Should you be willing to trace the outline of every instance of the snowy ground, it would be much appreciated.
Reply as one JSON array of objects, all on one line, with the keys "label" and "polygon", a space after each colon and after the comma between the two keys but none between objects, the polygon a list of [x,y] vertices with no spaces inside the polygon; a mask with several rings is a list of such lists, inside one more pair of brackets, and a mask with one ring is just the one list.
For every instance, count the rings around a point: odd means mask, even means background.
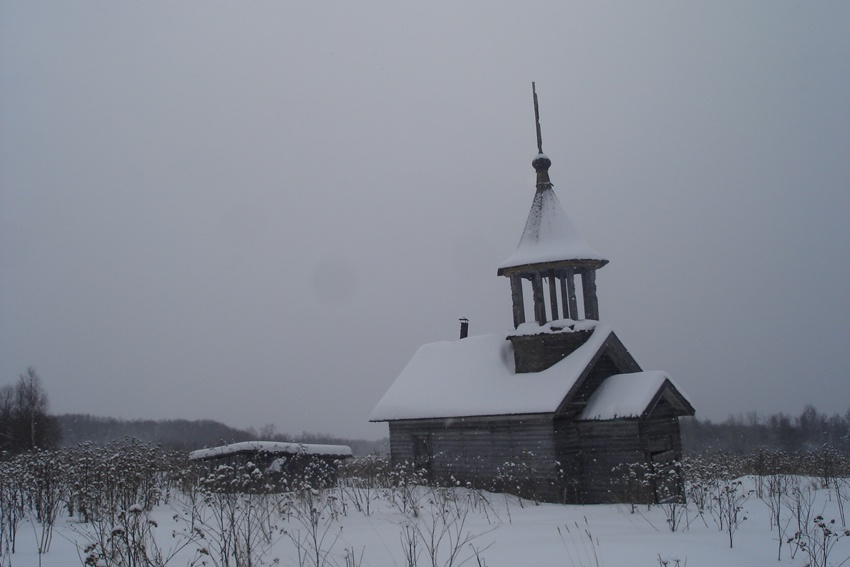
[{"label": "snowy ground", "polygon": [[[326,565],[353,566],[407,566],[404,533],[414,534],[420,567],[432,565],[428,547],[439,549],[437,565],[449,565],[449,553],[457,546],[454,565],[509,567],[525,565],[603,566],[702,566],[749,567],[763,565],[806,565],[810,559],[806,552],[784,542],[781,547],[782,561],[776,560],[780,549],[776,526],[772,530],[769,504],[752,494],[742,503],[742,520],[730,549],[728,532],[719,530],[714,516],[699,516],[691,503],[676,532],[669,530],[664,508],[640,506],[633,513],[628,505],[571,506],[533,503],[500,494],[473,492],[458,489],[442,492],[420,487],[405,494],[398,490],[370,492],[370,513],[366,515],[361,492],[359,510],[352,493],[336,493],[334,498],[317,497],[314,503],[317,535],[325,538],[318,548]],[[259,521],[272,529],[269,547],[257,546],[263,563],[294,566],[315,564],[315,547],[309,543],[310,517],[294,504]],[[44,567],[81,566],[87,527],[64,516],[58,520],[51,548],[39,562]],[[190,509],[182,496],[155,508],[149,515],[158,525],[155,529],[157,545],[166,554],[184,539]],[[181,567],[198,558],[198,564],[217,565],[213,524],[208,516],[203,539],[188,545],[167,564]],[[20,524],[16,552],[11,558],[11,566],[39,566],[36,542],[38,533],[28,521]],[[829,490],[812,488],[809,502],[810,524],[818,514],[841,525],[839,505]],[[826,565],[850,565],[850,536],[832,537],[827,540],[833,544]],[[797,531],[796,511],[788,506],[780,513],[789,538]],[[280,510],[279,503],[269,498],[257,509]],[[429,543],[431,533],[445,535],[439,545]],[[198,546],[206,546],[212,555],[196,556]],[[751,478],[743,483],[745,488],[754,486]],[[409,512],[418,510],[418,518]]]}]

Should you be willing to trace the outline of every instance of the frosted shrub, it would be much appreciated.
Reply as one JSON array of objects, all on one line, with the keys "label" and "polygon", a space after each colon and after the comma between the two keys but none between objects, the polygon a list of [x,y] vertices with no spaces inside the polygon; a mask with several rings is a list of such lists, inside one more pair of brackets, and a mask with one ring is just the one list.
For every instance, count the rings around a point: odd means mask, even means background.
[{"label": "frosted shrub", "polygon": [[821,488],[827,488],[831,486],[838,477],[850,475],[850,470],[848,470],[847,457],[830,446],[825,445],[816,450],[806,454],[807,463],[811,468],[809,474],[819,479]]},{"label": "frosted shrub", "polygon": [[686,501],[693,506],[705,526],[708,527],[705,515],[712,512],[714,502],[713,495],[717,492],[721,476],[718,472],[718,465],[702,458],[685,458],[682,465]]},{"label": "frosted shrub", "polygon": [[677,531],[687,512],[684,495],[683,466],[678,460],[652,466],[643,463],[624,463],[612,468],[613,497],[617,500],[629,503],[631,513],[635,513],[639,503],[649,506],[656,504],[664,511],[666,522],[671,531]]},{"label": "frosted shrub", "polygon": [[611,476],[612,488],[612,494],[615,500],[627,503],[631,513],[636,513],[638,504],[651,504],[653,500],[651,484],[651,472],[645,463],[622,463],[613,467]]},{"label": "frosted shrub", "polygon": [[350,459],[340,464],[339,469],[338,485],[343,499],[348,498],[352,503],[357,511],[369,516],[371,512],[371,505],[378,497],[378,490],[390,486],[391,467],[387,459],[374,455],[361,458]]},{"label": "frosted shrub", "polygon": [[[808,565],[812,567],[827,567],[829,556],[840,539],[850,536],[850,529],[837,526],[835,519],[825,520],[823,516],[819,515],[812,519],[812,523],[805,529],[796,533],[791,540],[802,550],[806,553],[809,559]],[[850,556],[842,561],[839,565],[846,563],[850,558]]]},{"label": "frosted shrub", "polygon": [[848,524],[845,514],[845,504],[850,498],[850,478],[836,478],[833,482],[833,488],[838,507],[840,518],[842,525],[848,525]]},{"label": "frosted shrub", "polygon": [[534,465],[535,455],[530,451],[525,451],[498,467],[492,490],[498,492],[504,492],[537,502],[541,499],[540,488],[538,479],[537,470]]},{"label": "frosted shrub", "polygon": [[749,496],[750,492],[743,488],[743,483],[739,480],[729,480],[721,485],[719,493],[716,497],[718,504],[718,513],[722,530],[725,524],[725,530],[728,536],[730,548],[732,548],[734,535],[737,531],[741,523],[747,519],[744,513],[743,505]]},{"label": "frosted shrub", "polygon": [[669,528],[672,532],[676,532],[687,512],[687,506],[683,495],[681,466],[679,462],[673,462],[665,466],[656,468],[653,472],[658,502],[665,514],[665,518]]},{"label": "frosted shrub", "polygon": [[113,515],[119,510],[125,510],[136,503],[149,511],[162,500],[163,488],[180,478],[177,472],[186,470],[186,457],[180,454],[163,451],[159,447],[145,444],[133,439],[125,439],[99,447],[87,443],[65,451],[69,476],[72,480],[68,496],[68,509],[71,514],[77,513],[81,521],[86,522]]},{"label": "frosted shrub", "polygon": [[419,544],[411,546],[409,533],[405,536],[404,526],[402,533],[402,542],[407,560],[416,549],[422,549],[427,556],[430,567],[450,567],[462,564],[474,557],[478,556],[487,548],[475,549],[471,543],[486,533],[470,533],[467,528],[467,521],[473,506],[473,499],[465,498],[465,490],[439,487],[428,491],[420,508],[419,517],[408,524],[414,532]]},{"label": "frosted shrub", "polygon": [[[299,567],[307,566],[320,567],[333,564],[329,557],[339,538],[341,530],[334,529],[334,525],[339,516],[336,507],[336,497],[331,491],[314,488],[286,495],[279,502],[282,515],[289,519],[289,525],[283,532],[293,544],[297,554]],[[352,560],[354,556],[347,553],[346,557]]]},{"label": "frosted shrub", "polygon": [[[86,566],[97,567],[159,567],[167,565],[180,551],[202,539],[202,532],[197,530],[183,537],[176,533],[172,534],[174,547],[165,551],[161,549],[155,536],[156,522],[150,517],[150,513],[138,504],[133,504],[128,509],[119,511],[114,517],[94,520],[79,529],[85,543],[82,548],[82,557]],[[202,547],[197,547],[193,557],[185,564],[189,567],[200,564],[205,554]]]},{"label": "frosted shrub", "polygon": [[557,500],[561,503],[571,503],[577,501],[580,489],[580,481],[577,475],[570,475],[565,471],[564,464],[556,460],[554,464],[556,468],[556,481],[559,491]]},{"label": "frosted shrub", "polygon": [[419,534],[416,523],[408,519],[401,523],[401,531],[399,537],[402,549],[404,560],[404,567],[416,567],[421,553],[421,549],[419,549]]},{"label": "frosted shrub", "polygon": [[393,469],[391,487],[385,491],[387,499],[391,501],[402,514],[414,517],[419,517],[420,501],[424,492],[421,488],[429,485],[427,471],[413,466],[406,462],[398,465]]},{"label": "frosted shrub", "polygon": [[38,553],[41,555],[48,552],[52,541],[53,529],[57,516],[66,494],[66,488],[67,468],[58,451],[47,451],[35,450],[24,454],[22,483],[19,487],[25,490],[26,497],[36,521],[39,525],[37,536]]},{"label": "frosted shrub", "polygon": [[[24,489],[24,462],[25,456],[20,455],[7,461],[0,461],[0,557],[11,562],[11,554],[15,552],[17,529],[27,510]],[[0,561],[1,566],[6,561]]]},{"label": "frosted shrub", "polygon": [[261,471],[251,463],[238,466],[221,465],[199,481],[199,498],[193,498],[193,503],[182,516],[187,527],[187,533],[202,533],[205,541],[203,551],[216,567],[260,565],[279,534],[274,515],[276,501]]},{"label": "frosted shrub", "polygon": [[599,542],[592,534],[586,516],[582,527],[575,521],[572,531],[568,525],[564,525],[563,531],[559,526],[557,530],[571,565],[578,565],[592,567],[601,567],[600,559],[601,549]]}]

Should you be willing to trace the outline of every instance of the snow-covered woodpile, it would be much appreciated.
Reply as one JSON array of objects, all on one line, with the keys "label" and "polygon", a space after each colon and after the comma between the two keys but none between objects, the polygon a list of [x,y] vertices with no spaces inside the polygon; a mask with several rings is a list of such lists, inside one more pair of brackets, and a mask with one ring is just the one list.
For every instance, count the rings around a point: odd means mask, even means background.
[{"label": "snow-covered woodpile", "polygon": [[328,486],[335,484],[339,461],[353,457],[349,446],[293,443],[261,441],[248,441],[197,450],[190,453],[189,459],[201,465],[208,473],[221,472],[226,481],[231,478],[236,478],[242,473],[256,473],[259,486],[278,486],[282,489],[290,488],[295,484],[317,484]]}]

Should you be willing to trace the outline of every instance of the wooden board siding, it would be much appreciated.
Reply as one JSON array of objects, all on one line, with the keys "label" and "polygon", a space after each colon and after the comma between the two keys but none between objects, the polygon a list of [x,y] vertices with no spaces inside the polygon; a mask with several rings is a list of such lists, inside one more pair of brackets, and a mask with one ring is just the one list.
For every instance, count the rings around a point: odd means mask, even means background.
[{"label": "wooden board siding", "polygon": [[427,463],[431,480],[441,484],[459,484],[515,493],[543,501],[583,504],[654,500],[679,494],[680,486],[651,487],[637,494],[625,475],[625,466],[635,463],[662,464],[682,459],[678,418],[664,415],[669,412],[662,405],[658,412],[662,417],[651,416],[643,420],[574,421],[546,416],[521,418],[494,417],[398,421],[390,423],[391,452],[393,463],[414,463],[417,459],[415,448],[417,439],[426,439],[430,454]]},{"label": "wooden board siding", "polygon": [[590,369],[583,378],[579,379],[562,402],[555,414],[560,418],[574,419],[585,406],[590,396],[605,379],[615,374],[629,373],[642,371],[640,367],[615,334],[611,333],[591,364]]},{"label": "wooden board siding", "polygon": [[681,461],[682,453],[679,420],[675,409],[663,400],[658,403],[649,416],[640,422],[640,437],[648,460],[660,453],[666,453],[670,460]]},{"label": "wooden board siding", "polygon": [[431,478],[437,483],[470,485],[482,488],[507,491],[546,501],[555,501],[560,493],[559,474],[555,464],[556,458],[551,417],[511,418],[502,419],[484,418],[461,418],[450,420],[417,420],[390,422],[391,455],[394,463],[414,462],[414,440],[424,437],[428,438],[431,450],[430,469]]},{"label": "wooden board siding", "polygon": [[613,375],[619,373],[619,368],[606,351],[599,358],[589,373],[569,399],[568,403],[564,404],[559,414],[565,417],[572,418],[578,415],[584,408],[593,392],[601,385],[604,380]]},{"label": "wooden board siding", "polygon": [[575,422],[563,419],[555,419],[554,423],[554,437],[556,456],[556,465],[558,469],[558,476],[561,482],[557,501],[562,503],[577,504],[583,502],[582,493],[582,483],[583,469],[581,451],[581,443],[579,430]]},{"label": "wooden board siding", "polygon": [[578,422],[577,426],[581,440],[580,444],[582,475],[580,502],[586,504],[625,501],[627,487],[621,474],[614,474],[615,469],[624,464],[647,462],[640,435],[640,423],[636,420],[612,420],[610,421],[590,421]]},{"label": "wooden board siding", "polygon": [[[678,417],[666,415],[672,413],[673,409],[660,404],[648,419],[641,421],[641,440],[644,447],[647,460],[652,463],[660,479],[652,484],[653,499],[658,502],[673,501],[684,501],[684,487],[681,477],[681,466],[682,452]],[[655,417],[656,413],[662,417]]]},{"label": "wooden board siding", "polygon": [[507,336],[514,348],[515,370],[517,374],[538,372],[549,368],[573,352],[588,340],[593,331],[574,331],[576,332],[557,333],[533,335],[527,335]]}]

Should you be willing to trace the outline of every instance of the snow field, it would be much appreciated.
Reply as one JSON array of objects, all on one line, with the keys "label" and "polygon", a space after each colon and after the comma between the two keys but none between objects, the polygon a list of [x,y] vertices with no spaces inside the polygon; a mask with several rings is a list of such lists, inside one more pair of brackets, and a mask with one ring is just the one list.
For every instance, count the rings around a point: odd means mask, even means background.
[{"label": "snow field", "polygon": [[[823,531],[814,524],[818,516],[841,525],[841,493],[807,477],[793,477],[806,510],[798,510],[789,488],[786,506],[780,509],[780,522],[786,526],[779,560],[779,536],[768,501],[757,496],[760,478],[741,478],[740,520],[730,549],[727,529],[718,527],[717,510],[699,513],[692,502],[685,507],[678,530],[672,533],[667,524],[668,510],[662,505],[573,505],[539,504],[509,495],[464,489],[411,486],[367,488],[345,483],[338,487],[283,494],[230,494],[214,497],[171,491],[149,512],[133,505],[123,516],[140,518],[149,529],[153,540],[170,565],[223,565],[221,543],[232,536],[236,547],[252,529],[251,565],[401,566],[468,565],[494,567],[529,565],[602,566],[700,566],[749,567],[763,565],[806,565],[814,558],[793,537],[797,529],[797,512],[803,513],[812,536],[809,546],[823,540]],[[84,565],[85,547],[97,530],[64,511],[58,517],[50,550],[39,558],[37,551],[39,524],[30,516],[19,525],[14,554],[4,553],[1,565],[63,567]],[[815,556],[818,565],[850,565],[850,538],[837,527],[825,541],[832,545],[826,558]],[[234,512],[240,519],[230,531],[216,522],[222,510]],[[237,552],[234,547],[228,563],[235,566]],[[167,555],[182,544],[186,546],[171,558]],[[121,565],[101,558],[101,565]]]}]

